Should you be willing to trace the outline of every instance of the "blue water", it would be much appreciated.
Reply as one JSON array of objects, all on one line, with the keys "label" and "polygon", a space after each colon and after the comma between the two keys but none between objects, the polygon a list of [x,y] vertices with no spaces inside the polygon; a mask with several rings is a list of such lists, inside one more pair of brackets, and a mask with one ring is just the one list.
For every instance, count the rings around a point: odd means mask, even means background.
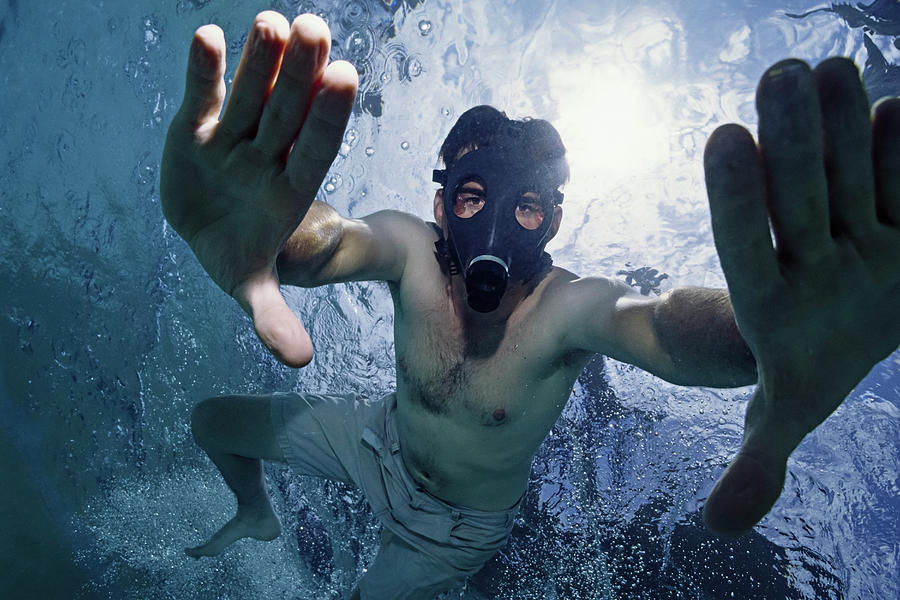
[{"label": "blue water", "polygon": [[[362,76],[358,106],[322,196],[346,215],[360,216],[389,206],[429,218],[438,146],[457,115],[475,103],[492,102],[515,116],[535,115],[556,123],[569,148],[574,177],[567,187],[563,228],[550,247],[556,263],[579,273],[617,276],[652,294],[680,285],[723,286],[707,215],[700,154],[708,134],[725,121],[754,127],[753,87],[766,66],[789,55],[815,62],[835,53],[855,58],[872,97],[900,93],[900,4],[879,0],[866,9],[808,2],[671,1],[465,1],[269,2],[198,0],[155,2],[4,0],[0,5],[0,374],[0,441],[10,441],[9,464],[22,464],[55,544],[81,572],[71,576],[76,598],[339,598],[377,551],[378,529],[360,494],[344,486],[297,477],[275,464],[267,473],[286,532],[274,543],[241,541],[219,560],[191,561],[182,554],[230,516],[234,503],[212,465],[193,443],[188,426],[192,404],[210,394],[287,390],[386,392],[393,384],[392,305],[383,284],[357,283],[287,293],[317,343],[316,361],[301,372],[280,366],[260,348],[248,320],[206,277],[184,243],[164,223],[159,206],[158,171],[165,130],[180,101],[187,48],[195,27],[215,21],[226,33],[230,78],[254,13],[272,7],[290,16],[309,9],[326,17],[335,36],[333,56],[353,61]],[[526,504],[509,545],[454,598],[898,598],[900,592],[900,352],[876,367],[840,409],[794,452],[783,497],[753,533],[732,543],[711,539],[699,523],[698,509],[739,441],[748,388],[726,392],[675,387],[621,363],[597,359],[580,378],[565,412],[536,457]],[[40,563],[43,551],[0,534],[5,565]],[[8,572],[0,575],[0,597],[25,597]]]}]

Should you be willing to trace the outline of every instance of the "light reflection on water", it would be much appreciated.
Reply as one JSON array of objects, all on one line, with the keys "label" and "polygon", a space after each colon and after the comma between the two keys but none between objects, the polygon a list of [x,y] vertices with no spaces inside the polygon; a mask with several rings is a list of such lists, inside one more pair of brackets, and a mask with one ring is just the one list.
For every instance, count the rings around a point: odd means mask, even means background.
[{"label": "light reflection on water", "polygon": [[[7,87],[20,92],[0,97],[0,140],[13,140],[0,151],[0,260],[5,280],[18,283],[3,290],[3,363],[9,396],[0,413],[21,447],[31,450],[35,474],[100,596],[117,598],[334,597],[349,587],[377,549],[377,529],[359,494],[345,487],[298,478],[275,466],[269,472],[287,533],[272,544],[241,542],[221,561],[186,562],[179,550],[208,533],[232,510],[230,497],[186,430],[191,406],[198,398],[217,393],[287,389],[384,392],[393,380],[391,301],[383,285],[353,284],[287,294],[318,342],[315,364],[300,373],[282,368],[261,351],[246,318],[209,283],[184,245],[161,221],[156,183],[163,132],[179,101],[185,53],[192,29],[205,22],[221,23],[229,42],[229,73],[233,72],[247,27],[261,3],[182,0],[176,3],[59,3],[51,16],[26,3],[7,2],[0,17],[0,53]],[[582,274],[666,273],[659,285],[723,285],[707,217],[701,162],[703,144],[714,127],[730,121],[754,128],[753,92],[764,67],[789,55],[815,62],[830,54],[849,54],[862,68],[873,96],[899,92],[896,3],[874,2],[869,16],[849,4],[793,18],[820,5],[797,2],[420,2],[379,0],[333,3],[281,0],[271,5],[290,15],[309,9],[327,18],[335,34],[333,55],[353,61],[362,75],[359,105],[323,194],[329,202],[353,217],[391,206],[428,218],[437,147],[457,116],[474,103],[493,102],[514,116],[536,115],[556,123],[568,145],[574,175],[566,191],[564,228],[551,247],[556,263]],[[738,447],[746,392],[678,389],[620,363],[596,361],[581,378],[561,419],[537,456],[526,506],[510,543],[462,593],[465,598],[886,598],[899,596],[900,536],[898,489],[900,385],[897,353],[873,372],[852,398],[795,452],[783,498],[754,534],[732,544],[713,541],[703,531],[696,512],[728,456]]]}]

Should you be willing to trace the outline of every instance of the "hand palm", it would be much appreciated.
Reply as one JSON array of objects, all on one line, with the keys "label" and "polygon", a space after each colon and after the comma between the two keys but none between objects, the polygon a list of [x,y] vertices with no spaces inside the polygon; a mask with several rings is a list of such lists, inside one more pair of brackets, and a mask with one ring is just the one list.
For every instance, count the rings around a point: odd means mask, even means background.
[{"label": "hand palm", "polygon": [[266,11],[258,16],[245,47],[225,114],[218,120],[224,100],[224,39],[220,29],[211,25],[198,29],[192,46],[184,101],[169,130],[162,165],[161,193],[164,215],[175,230],[186,240],[215,283],[235,299],[251,316],[260,339],[278,359],[292,366],[303,366],[312,359],[312,347],[308,334],[284,302],[280,292],[275,263],[283,244],[300,224],[336,154],[355,98],[357,83],[356,71],[348,63],[327,63],[331,38],[325,23],[309,14],[298,17],[290,28],[280,14]]},{"label": "hand palm", "polygon": [[232,149],[224,161],[216,160],[214,148],[197,148],[198,156],[180,160],[178,181],[169,183],[179,189],[163,195],[173,197],[177,194],[187,200],[181,207],[183,216],[169,218],[170,223],[188,243],[214,282],[228,294],[233,295],[235,288],[248,279],[269,275],[273,276],[274,262],[280,248],[299,224],[312,198],[302,198],[287,185],[267,173],[247,172],[248,158],[253,152],[246,144]]},{"label": "hand palm", "polygon": [[[742,449],[710,495],[704,513],[710,527],[723,534],[737,534],[749,529],[767,512],[781,492],[787,458],[803,437],[830,415],[878,360],[883,359],[900,344],[900,321],[895,316],[900,284],[900,101],[894,99],[880,104],[871,123],[868,104],[855,66],[843,58],[823,62],[814,72],[798,61],[784,61],[768,71],[758,86],[759,148],[745,129],[728,125],[714,132],[707,146],[705,161],[715,241],[728,283],[738,326],[757,360],[760,385],[748,408]],[[773,247],[770,226],[776,239]]]}]

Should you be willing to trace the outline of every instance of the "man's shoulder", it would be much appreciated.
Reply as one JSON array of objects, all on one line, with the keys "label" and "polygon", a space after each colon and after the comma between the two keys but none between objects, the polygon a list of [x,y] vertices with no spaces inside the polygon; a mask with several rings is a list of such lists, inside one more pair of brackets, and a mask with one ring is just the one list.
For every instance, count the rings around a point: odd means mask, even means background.
[{"label": "man's shoulder", "polygon": [[[605,277],[581,277],[564,269],[554,268],[541,299],[542,316],[550,326],[560,341],[562,352],[579,351],[595,352],[609,354],[623,333],[632,329],[620,329],[622,309],[630,303],[633,298],[644,300],[643,296],[637,295],[625,282]],[[623,299],[630,299],[625,305],[621,303]]]},{"label": "man's shoulder", "polygon": [[563,268],[555,267],[547,277],[546,285],[540,300],[543,311],[548,311],[547,316],[558,322],[558,326],[564,329],[583,327],[583,323],[587,320],[593,322],[606,322],[615,313],[617,304],[622,297],[631,294],[631,289],[621,281],[601,276],[582,277]]},{"label": "man's shoulder", "polygon": [[439,229],[437,225],[410,213],[393,209],[384,209],[362,218],[363,221],[371,225],[376,225],[382,228],[386,228],[399,238],[414,243],[420,243],[424,241],[434,241],[438,236]]},{"label": "man's shoulder", "polygon": [[595,303],[606,301],[613,303],[620,297],[629,291],[629,287],[619,281],[610,278],[599,276],[582,277],[564,268],[554,266],[546,278],[546,293],[551,298],[556,296],[569,301],[581,298],[590,299]]}]

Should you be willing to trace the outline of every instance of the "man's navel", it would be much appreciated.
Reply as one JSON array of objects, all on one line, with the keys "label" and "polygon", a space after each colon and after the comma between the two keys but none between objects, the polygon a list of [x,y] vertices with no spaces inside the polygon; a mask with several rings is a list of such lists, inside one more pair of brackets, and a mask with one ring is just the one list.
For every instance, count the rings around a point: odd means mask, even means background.
[{"label": "man's navel", "polygon": [[503,422],[506,417],[505,409],[501,408],[497,408],[493,413],[493,419],[498,423]]}]

